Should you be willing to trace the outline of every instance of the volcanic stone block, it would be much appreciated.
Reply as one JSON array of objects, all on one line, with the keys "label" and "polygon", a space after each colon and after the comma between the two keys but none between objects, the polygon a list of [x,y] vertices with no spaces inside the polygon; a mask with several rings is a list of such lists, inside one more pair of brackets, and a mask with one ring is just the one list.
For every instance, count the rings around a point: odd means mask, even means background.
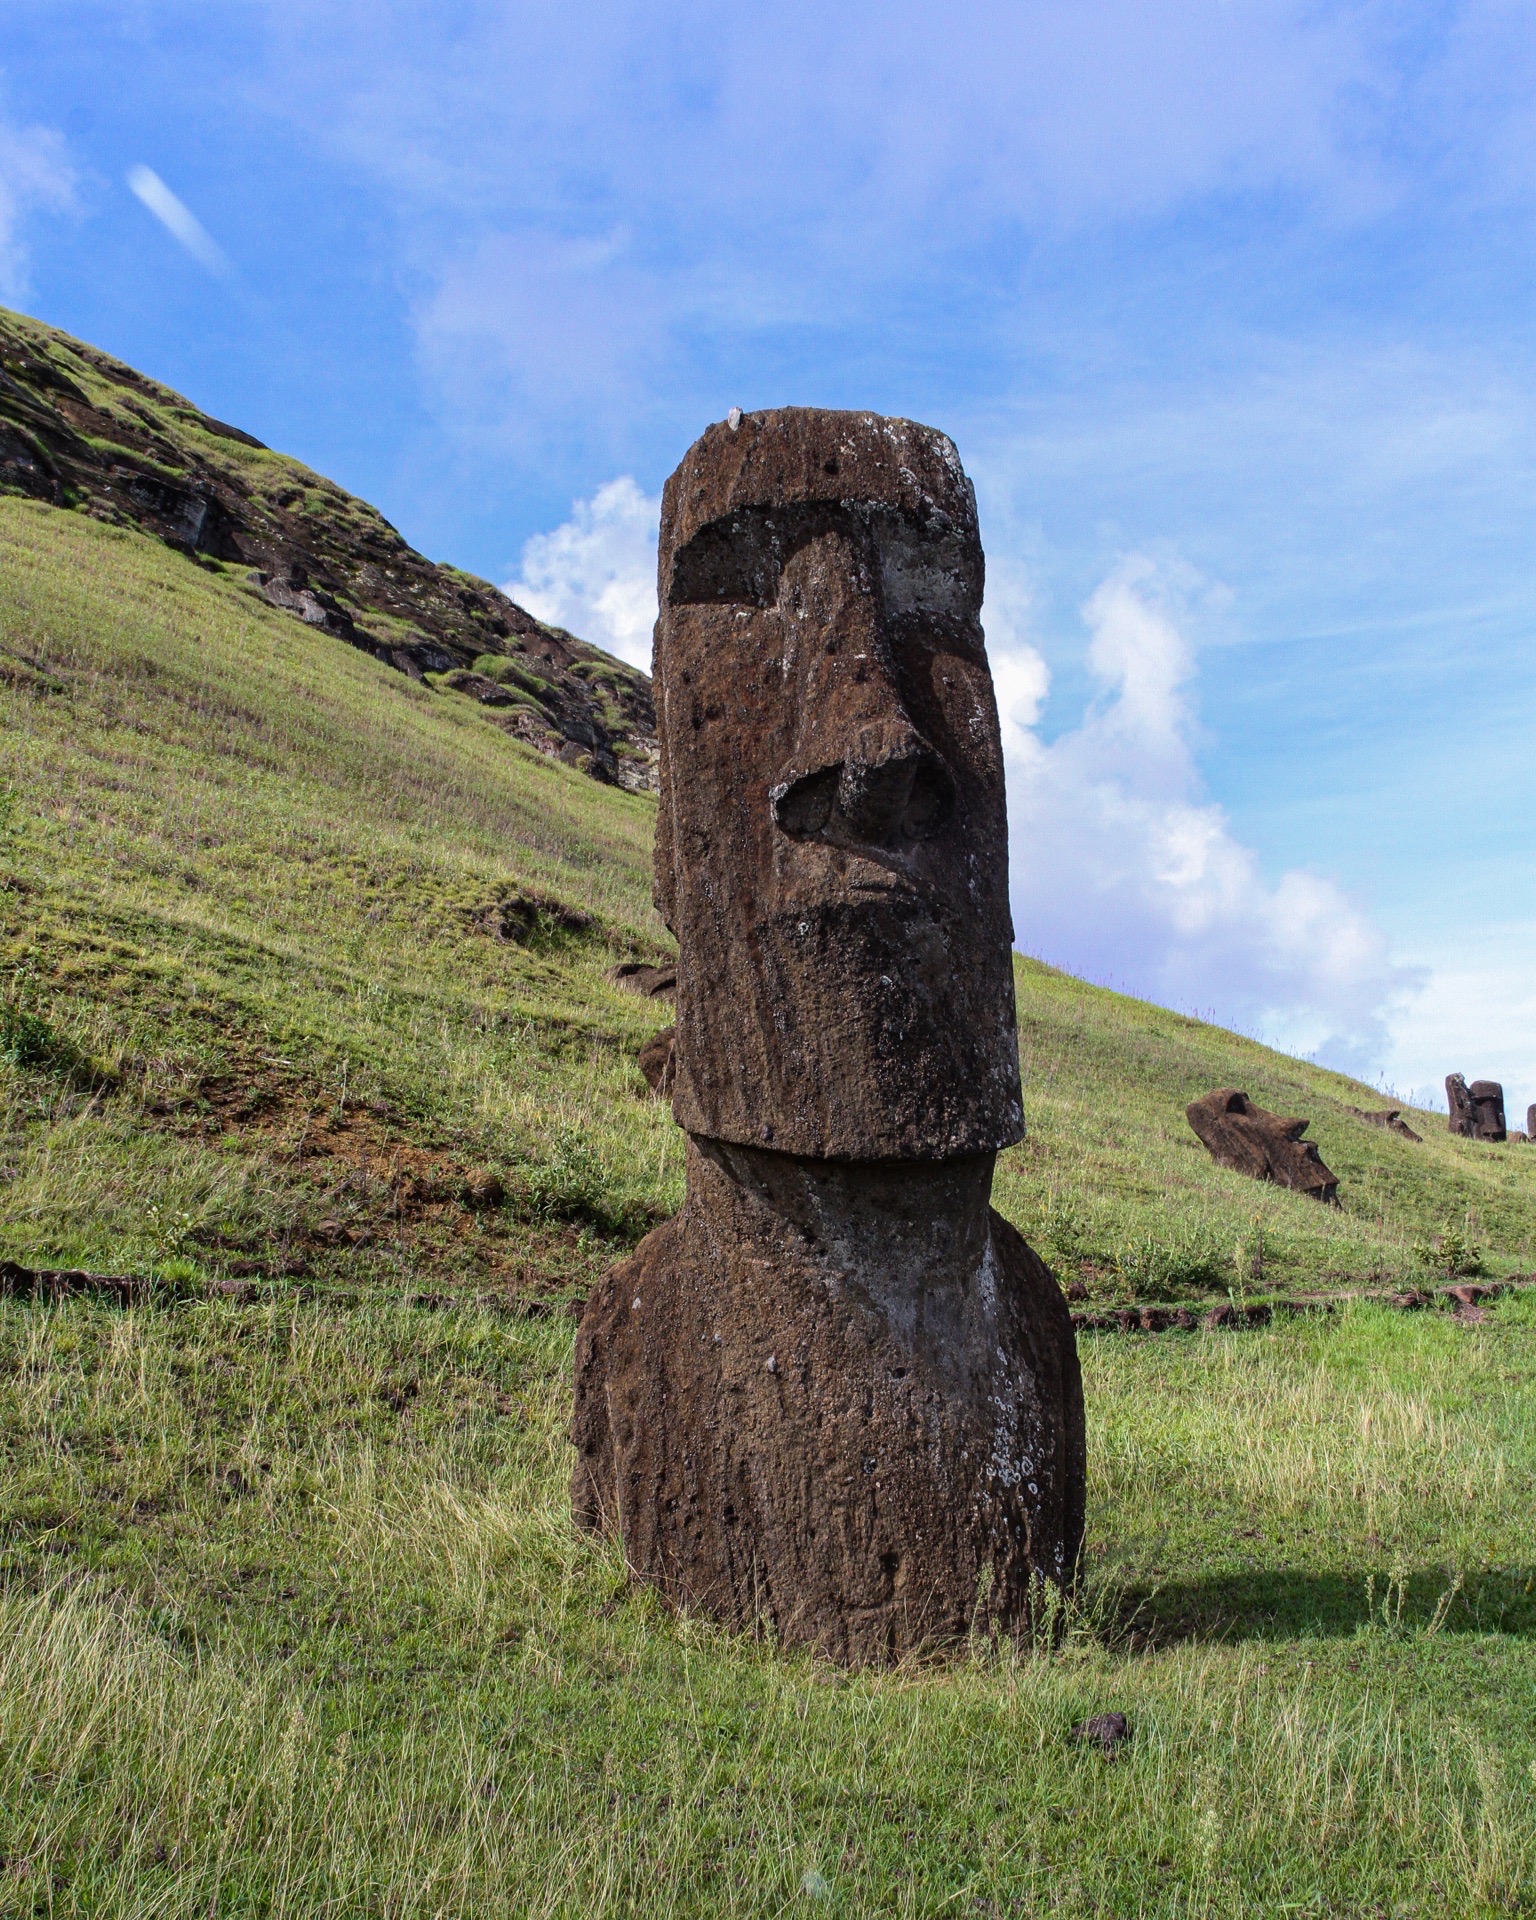
[{"label": "volcanic stone block", "polygon": [[1309,1123],[1305,1118],[1282,1117],[1257,1107],[1243,1091],[1221,1088],[1186,1106],[1189,1123],[1218,1164],[1249,1176],[1305,1193],[1326,1203],[1337,1203],[1338,1180],[1322,1161],[1316,1144],[1301,1139]]},{"label": "volcanic stone block", "polygon": [[971,489],[951,442],[927,427],[860,414],[785,408],[710,427],[667,484],[663,502],[655,657],[661,745],[656,902],[678,941],[673,1110],[689,1136],[683,1211],[605,1278],[590,1298],[577,1339],[573,1500],[580,1521],[620,1532],[631,1567],[671,1600],[740,1626],[760,1619],[845,1661],[881,1661],[979,1629],[1021,1629],[1074,1574],[1082,1537],[1085,1471],[1082,1390],[1069,1313],[1050,1272],[988,1204],[995,1153],[1023,1136],[1011,964],[1002,753],[979,616],[984,571]]},{"label": "volcanic stone block", "polygon": [[1536,1140],[1536,1103],[1528,1107],[1526,1135],[1528,1140]]},{"label": "volcanic stone block", "polygon": [[1451,1074],[1445,1082],[1449,1114],[1449,1131],[1460,1136],[1488,1142],[1503,1142],[1507,1136],[1502,1084],[1486,1080],[1473,1081],[1469,1086],[1461,1074]]}]

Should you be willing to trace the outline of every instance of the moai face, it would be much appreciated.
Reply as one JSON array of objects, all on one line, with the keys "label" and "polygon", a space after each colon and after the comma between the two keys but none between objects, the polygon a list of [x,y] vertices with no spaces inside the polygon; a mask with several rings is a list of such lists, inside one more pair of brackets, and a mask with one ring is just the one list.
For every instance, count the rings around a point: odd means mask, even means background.
[{"label": "moai face", "polygon": [[983,570],[972,489],[947,437],[913,423],[863,414],[785,408],[710,427],[668,482],[663,504],[655,662],[662,758],[656,877],[658,905],[679,940],[675,1117],[693,1134],[817,1158],[924,1158],[993,1152],[1023,1136],[1014,1016],[1003,772],[996,710],[980,622]]}]

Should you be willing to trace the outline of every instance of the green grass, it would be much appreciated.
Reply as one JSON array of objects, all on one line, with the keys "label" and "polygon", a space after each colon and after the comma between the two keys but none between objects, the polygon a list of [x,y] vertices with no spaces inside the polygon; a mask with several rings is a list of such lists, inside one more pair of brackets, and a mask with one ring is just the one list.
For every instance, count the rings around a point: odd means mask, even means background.
[{"label": "green grass", "polygon": [[[648,902],[652,807],[523,749],[479,715],[264,607],[228,572],[75,515],[0,502],[0,1256],[164,1275],[163,1305],[0,1305],[0,1915],[1421,1914],[1536,1913],[1536,1302],[1512,1294],[1479,1325],[1364,1306],[1255,1333],[1083,1339],[1092,1472],[1086,1578],[1059,1648],[978,1645],[949,1662],[859,1677],[662,1612],[568,1516],[569,1299],[680,1197],[679,1135],[638,1079],[633,1054],[667,1013],[607,985],[613,961],[666,946]],[[1076,1284],[1105,1299],[1399,1284],[1477,1258],[1492,1273],[1531,1263],[1536,1150],[1472,1146],[1424,1115],[1417,1147],[1349,1118],[1370,1091],[1227,1033],[1019,962],[1028,1141],[1000,1163],[998,1203]],[[1223,1083],[1312,1122],[1346,1203],[1335,1211],[1214,1169],[1182,1119],[1185,1101]],[[473,912],[518,890],[551,903],[523,945],[490,939]],[[1133,1739],[1115,1759],[1071,1744],[1072,1724],[1105,1709],[1129,1715]],[[227,1271],[256,1275],[257,1305],[175,1298]],[[465,1174],[494,1170],[506,1200],[475,1205]]]},{"label": "green grass", "polygon": [[[666,1614],[625,1585],[618,1555],[573,1534],[565,1501],[567,1321],[361,1308],[21,1309],[0,1313],[5,1455],[0,1670],[0,1911],[108,1914],[775,1914],[814,1905],[843,1914],[1462,1914],[1536,1910],[1536,1650],[1529,1521],[1536,1456],[1536,1323],[1521,1301],[1476,1329],[1360,1308],[1336,1325],[1142,1343],[1106,1336],[1085,1343],[1092,1467],[1089,1577],[1065,1646],[1053,1655],[981,1645],[949,1665],[857,1678]],[[1133,1739],[1114,1760],[1070,1744],[1073,1723],[1105,1709],[1129,1715]]]}]

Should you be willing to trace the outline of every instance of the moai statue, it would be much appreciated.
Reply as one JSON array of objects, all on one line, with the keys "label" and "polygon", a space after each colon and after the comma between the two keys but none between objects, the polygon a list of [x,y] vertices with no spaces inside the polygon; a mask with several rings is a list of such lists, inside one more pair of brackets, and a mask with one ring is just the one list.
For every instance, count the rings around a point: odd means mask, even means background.
[{"label": "moai statue", "polygon": [[1536,1141],[1536,1103],[1528,1106],[1527,1118],[1526,1138],[1530,1141]]},{"label": "moai statue", "polygon": [[1328,1204],[1337,1204],[1338,1179],[1322,1160],[1317,1145],[1301,1138],[1310,1122],[1304,1118],[1279,1116],[1256,1106],[1245,1093],[1235,1089],[1220,1089],[1186,1106],[1186,1118],[1215,1161],[1226,1168],[1306,1194]]},{"label": "moai statue", "polygon": [[1486,1142],[1504,1142],[1507,1137],[1502,1084],[1486,1080],[1473,1081],[1469,1087],[1461,1074],[1451,1074],[1445,1082],[1449,1113],[1449,1132]]},{"label": "moai statue", "polygon": [[618,1530],[632,1571],[672,1600],[739,1627],[758,1621],[846,1662],[882,1662],[971,1632],[1021,1628],[1073,1576],[1082,1538],[1085,1485],[1083,1399],[1070,1316],[1052,1274],[988,1202],[996,1152],[1022,1138],[999,728],[979,617],[984,573],[973,493],[949,439],[904,419],[786,408],[716,424],[689,451],[663,495],[655,667],[662,759],[655,890],[679,945],[673,1112],[688,1136],[684,1208],[605,1278],[587,1304],[576,1349],[574,1511],[585,1525]]}]

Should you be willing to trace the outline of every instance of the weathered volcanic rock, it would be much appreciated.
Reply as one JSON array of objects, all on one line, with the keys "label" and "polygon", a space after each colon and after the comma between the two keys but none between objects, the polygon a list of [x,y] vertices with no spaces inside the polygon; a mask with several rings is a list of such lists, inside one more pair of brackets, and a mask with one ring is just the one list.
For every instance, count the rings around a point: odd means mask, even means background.
[{"label": "weathered volcanic rock", "polygon": [[1401,1118],[1401,1110],[1368,1110],[1350,1106],[1345,1110],[1369,1124],[1392,1132],[1412,1141],[1421,1141],[1422,1137]]},{"label": "weathered volcanic rock", "polygon": [[1503,1142],[1507,1136],[1502,1084],[1486,1080],[1473,1081],[1469,1087],[1462,1074],[1448,1075],[1445,1082],[1449,1113],[1449,1131],[1454,1134],[1486,1142]]},{"label": "weathered volcanic rock", "polygon": [[1281,1117],[1257,1107],[1243,1091],[1221,1088],[1186,1107],[1189,1123],[1218,1164],[1254,1178],[1277,1184],[1330,1203],[1337,1200],[1338,1180],[1322,1161],[1316,1145],[1301,1138],[1310,1122],[1302,1118]]},{"label": "weathered volcanic rock", "polygon": [[947,438],[909,422],[791,408],[709,428],[664,490],[655,660],[663,760],[656,866],[658,905],[679,939],[677,1120],[691,1132],[810,1156],[923,1158],[998,1150],[1021,1137],[1001,748],[978,612],[984,575],[972,489]]},{"label": "weathered volcanic rock", "polygon": [[652,1092],[661,1098],[671,1098],[674,1086],[675,1028],[668,1027],[651,1038],[641,1049],[638,1056],[640,1070]]},{"label": "weathered volcanic rock", "polygon": [[839,1661],[870,1662],[1025,1619],[1042,1577],[1061,1585],[1072,1574],[1084,1513],[1082,1398],[1069,1312],[1052,1276],[1013,1228],[987,1206],[992,1156],[887,1166],[803,1159],[699,1140],[688,1145],[688,1197],[682,1212],[607,1276],[588,1303],[577,1345],[574,1511],[587,1526],[620,1528],[631,1569],[675,1601],[740,1627],[767,1617],[785,1640],[812,1643]]},{"label": "weathered volcanic rock", "polygon": [[789,408],[712,426],[684,459],[663,495],[656,650],[662,790],[656,853],[657,904],[678,939],[673,1113],[690,1135],[684,1210],[609,1276],[590,1298],[577,1342],[573,1504],[586,1524],[619,1529],[632,1566],[671,1599],[739,1625],[760,1618],[847,1661],[885,1660],[981,1626],[1022,1627],[1045,1591],[1072,1579],[1081,1541],[1084,1493],[1082,1394],[1069,1314],[1050,1273],[988,1205],[994,1156],[1023,1135],[1013,997],[1002,756],[980,621],[982,563],[972,491],[948,439],[908,421]]},{"label": "weathered volcanic rock", "polygon": [[1536,1103],[1528,1107],[1526,1135],[1528,1140],[1536,1140]]},{"label": "weathered volcanic rock", "polygon": [[618,988],[650,998],[670,1000],[676,997],[677,969],[672,965],[660,965],[637,961],[628,961],[617,964],[610,972],[607,978]]}]

